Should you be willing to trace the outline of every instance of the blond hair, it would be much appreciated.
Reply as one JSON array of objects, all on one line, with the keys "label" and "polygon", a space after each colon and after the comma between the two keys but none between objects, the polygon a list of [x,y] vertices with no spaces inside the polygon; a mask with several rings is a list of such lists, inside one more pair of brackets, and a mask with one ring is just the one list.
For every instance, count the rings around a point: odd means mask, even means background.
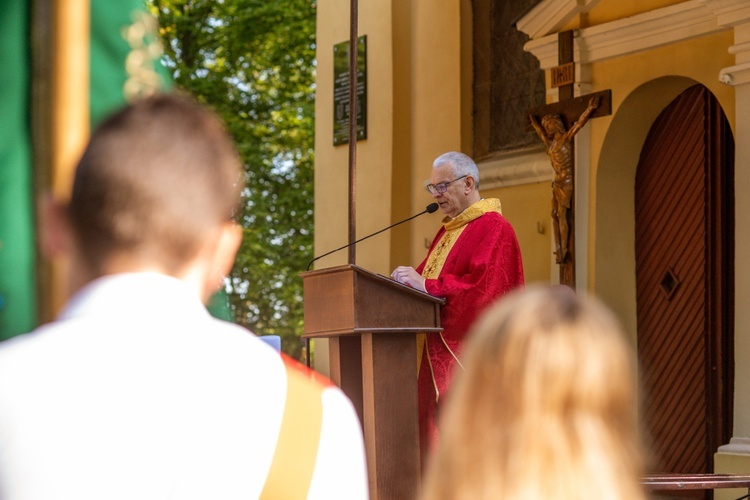
[{"label": "blond hair", "polygon": [[475,499],[492,498],[515,499],[645,499],[639,480],[643,468],[637,426],[637,389],[633,355],[614,317],[604,306],[592,299],[580,297],[564,286],[546,289],[527,289],[506,296],[483,316],[470,333],[464,359],[465,372],[459,374],[441,422],[440,447],[429,466],[422,495],[426,499]]}]

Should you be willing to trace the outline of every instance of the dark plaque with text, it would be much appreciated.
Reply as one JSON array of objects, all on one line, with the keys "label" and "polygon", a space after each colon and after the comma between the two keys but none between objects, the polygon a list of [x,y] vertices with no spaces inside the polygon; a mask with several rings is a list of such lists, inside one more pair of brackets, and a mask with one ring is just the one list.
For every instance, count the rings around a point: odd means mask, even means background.
[{"label": "dark plaque with text", "polygon": [[[334,45],[334,114],[333,118],[334,126],[333,140],[335,146],[349,143],[349,113],[350,109],[349,71],[350,67],[349,54],[350,42],[346,41]],[[356,116],[357,122],[357,141],[367,138],[367,91],[366,52],[366,34],[358,38],[358,50],[357,99],[358,104]]]}]

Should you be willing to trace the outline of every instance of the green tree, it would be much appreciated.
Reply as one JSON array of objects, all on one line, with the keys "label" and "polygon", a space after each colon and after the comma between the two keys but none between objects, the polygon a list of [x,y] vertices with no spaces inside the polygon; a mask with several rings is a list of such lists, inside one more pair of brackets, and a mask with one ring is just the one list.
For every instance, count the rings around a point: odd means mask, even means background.
[{"label": "green tree", "polygon": [[227,287],[231,307],[238,322],[261,334],[281,335],[283,350],[296,358],[301,355],[302,307],[302,283],[298,275],[312,257],[315,35],[315,1],[309,0],[148,0],[159,20],[166,65],[172,74],[176,85],[211,107],[222,117],[235,140],[245,165],[247,187],[241,222],[244,228],[244,239]]}]

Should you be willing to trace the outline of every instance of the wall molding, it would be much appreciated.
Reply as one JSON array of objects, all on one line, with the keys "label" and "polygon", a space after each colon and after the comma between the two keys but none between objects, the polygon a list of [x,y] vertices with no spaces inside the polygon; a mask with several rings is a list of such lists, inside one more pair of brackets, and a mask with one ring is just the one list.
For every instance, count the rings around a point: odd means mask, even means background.
[{"label": "wall molding", "polygon": [[[729,5],[718,5],[722,0],[688,0],[682,3],[576,31],[574,58],[576,62],[587,64],[623,56],[727,30],[729,26],[719,24],[719,9],[727,10],[723,15],[727,20],[737,16],[737,9],[731,10]],[[541,68],[545,70],[557,65],[557,34],[552,34],[527,42],[524,48],[539,60]],[[723,0],[724,2],[734,2],[737,0]]]},{"label": "wall molding", "polygon": [[520,155],[483,161],[478,163],[480,175],[480,189],[485,190],[539,182],[552,181],[554,173],[546,153],[542,152],[532,152]]},{"label": "wall molding", "polygon": [[547,0],[540,3],[516,23],[516,27],[533,39],[541,37],[560,30],[579,13],[588,11],[602,0]]},{"label": "wall molding", "polygon": [[750,455],[750,438],[744,437],[732,437],[729,444],[722,445],[718,447],[718,453],[727,454],[731,454]]},{"label": "wall molding", "polygon": [[745,0],[699,0],[712,10],[717,17],[717,21],[720,26],[733,27],[750,21],[750,4]]}]

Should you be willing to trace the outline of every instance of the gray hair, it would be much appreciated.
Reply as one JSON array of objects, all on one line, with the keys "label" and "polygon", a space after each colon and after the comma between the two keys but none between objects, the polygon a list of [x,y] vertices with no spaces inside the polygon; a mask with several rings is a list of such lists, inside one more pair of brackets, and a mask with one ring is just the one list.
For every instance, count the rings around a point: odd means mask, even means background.
[{"label": "gray hair", "polygon": [[476,190],[479,186],[479,173],[477,165],[472,158],[461,152],[452,151],[440,155],[433,163],[433,168],[437,168],[447,164],[451,165],[453,169],[453,174],[458,177],[465,175],[474,178]]}]

